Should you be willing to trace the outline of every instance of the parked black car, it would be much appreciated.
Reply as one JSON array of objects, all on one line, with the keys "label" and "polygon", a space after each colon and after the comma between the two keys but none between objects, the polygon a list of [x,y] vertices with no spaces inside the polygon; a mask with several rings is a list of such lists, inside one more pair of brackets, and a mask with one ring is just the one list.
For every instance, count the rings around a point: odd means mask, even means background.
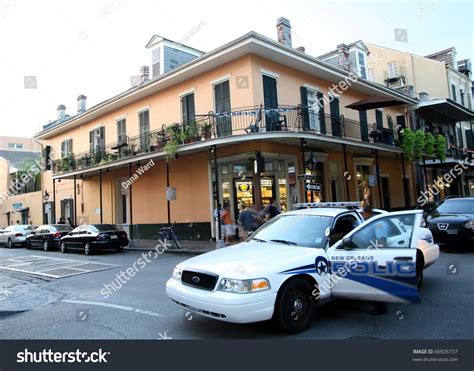
[{"label": "parked black car", "polygon": [[463,243],[470,246],[474,238],[474,197],[467,197],[465,198],[450,198],[443,201],[427,219],[427,225],[433,235],[435,242],[439,243],[458,242]]},{"label": "parked black car", "polygon": [[128,245],[129,241],[126,231],[118,230],[116,226],[109,224],[94,224],[92,225],[81,225],[73,230],[67,235],[61,238],[60,243],[60,249],[62,253],[66,253],[68,249],[83,249],[86,255],[90,255],[95,251],[101,249],[114,249],[118,252],[122,251],[123,247]]},{"label": "parked black car", "polygon": [[48,251],[50,249],[59,247],[59,243],[61,238],[66,235],[74,229],[71,226],[63,224],[53,224],[51,225],[42,225],[38,227],[27,236],[26,241],[26,248],[29,249],[35,247],[42,247],[44,251]]}]

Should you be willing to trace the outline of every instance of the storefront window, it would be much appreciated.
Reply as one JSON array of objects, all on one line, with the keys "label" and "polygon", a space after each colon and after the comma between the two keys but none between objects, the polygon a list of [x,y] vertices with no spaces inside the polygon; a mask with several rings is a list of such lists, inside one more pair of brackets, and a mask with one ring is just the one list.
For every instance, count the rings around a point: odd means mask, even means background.
[{"label": "storefront window", "polygon": [[230,194],[230,185],[228,181],[224,181],[222,184],[222,195],[223,205],[228,204],[230,204],[230,199],[231,201]]},{"label": "storefront window", "polygon": [[261,188],[262,206],[263,208],[270,204],[270,200],[275,197],[274,196],[273,191],[273,186],[274,178],[272,177],[264,177],[266,178],[261,178]]},{"label": "storefront window", "polygon": [[279,196],[281,211],[284,212],[288,210],[287,199],[287,184],[286,179],[279,179],[278,182],[278,188]]}]

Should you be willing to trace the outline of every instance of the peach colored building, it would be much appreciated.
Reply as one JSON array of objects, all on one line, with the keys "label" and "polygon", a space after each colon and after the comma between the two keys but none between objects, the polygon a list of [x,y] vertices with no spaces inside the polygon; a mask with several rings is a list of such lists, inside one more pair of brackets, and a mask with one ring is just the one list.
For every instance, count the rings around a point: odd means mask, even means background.
[{"label": "peach colored building", "polygon": [[[408,108],[416,104],[415,100],[391,89],[352,76],[346,71],[330,65],[291,47],[286,39],[276,42],[255,32],[251,32],[206,54],[155,35],[148,45],[152,52],[154,77],[149,80],[147,68],[142,68],[141,78],[136,86],[89,109],[85,109],[85,95],[78,98],[78,114],[66,118],[64,105],[58,107],[58,120],[48,125],[34,137],[43,141],[52,160],[43,177],[43,189],[50,197],[44,206],[46,221],[70,217],[74,223],[110,223],[122,225],[135,240],[157,238],[159,226],[176,221],[178,233],[182,239],[210,240],[214,235],[213,211],[218,203],[229,204],[236,219],[238,203],[255,204],[260,208],[274,198],[284,211],[290,209],[293,203],[314,200],[329,201],[362,200],[365,191],[370,190],[368,198],[374,206],[389,209],[401,209],[415,204],[411,167],[403,162],[403,151],[398,147],[396,122],[407,122]],[[305,182],[297,177],[305,173],[313,176],[311,187],[316,191],[305,191]],[[369,138],[369,125],[379,124],[381,136]],[[366,111],[346,108],[349,104],[368,105]],[[390,106],[381,107],[390,100]]]}]

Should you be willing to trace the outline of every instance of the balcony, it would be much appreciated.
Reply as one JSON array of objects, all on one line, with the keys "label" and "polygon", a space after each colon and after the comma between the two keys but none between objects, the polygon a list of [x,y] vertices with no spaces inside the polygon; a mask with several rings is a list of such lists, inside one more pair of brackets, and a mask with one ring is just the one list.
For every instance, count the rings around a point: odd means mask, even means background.
[{"label": "balcony", "polygon": [[394,88],[400,88],[405,86],[406,85],[406,81],[405,77],[404,68],[403,66],[397,65],[395,69],[396,70],[388,70],[384,71],[384,81],[387,87]]},{"label": "balcony", "polygon": [[302,132],[359,141],[363,138],[368,142],[393,145],[377,138],[370,140],[367,127],[362,127],[358,121],[347,119],[342,116],[333,116],[316,111],[308,107],[299,106],[280,106],[274,109],[265,109],[261,107],[249,107],[221,113],[210,112],[203,115],[196,115],[195,120],[188,123],[172,123],[140,136],[128,137],[122,141],[99,147],[92,151],[71,154],[58,160],[53,161],[53,175],[60,175],[75,171],[88,169],[150,153],[164,151],[167,158],[173,158],[178,147],[193,143],[239,135],[250,136],[258,133],[293,132]]}]

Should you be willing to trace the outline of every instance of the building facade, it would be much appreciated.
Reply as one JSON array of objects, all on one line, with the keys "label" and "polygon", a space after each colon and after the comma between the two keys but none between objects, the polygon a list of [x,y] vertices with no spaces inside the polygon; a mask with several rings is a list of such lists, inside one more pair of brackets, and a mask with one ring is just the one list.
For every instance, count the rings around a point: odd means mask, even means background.
[{"label": "building facade", "polygon": [[[157,238],[159,226],[176,221],[180,238],[208,240],[214,236],[213,211],[218,203],[230,205],[234,218],[238,216],[238,203],[254,204],[261,209],[273,198],[287,211],[296,201],[322,201],[367,200],[373,205],[391,210],[415,205],[415,192],[411,168],[403,161],[403,152],[398,146],[395,121],[405,125],[415,100],[395,90],[351,76],[348,72],[292,48],[289,37],[280,38],[279,43],[252,31],[225,45],[180,64],[178,59],[173,69],[149,79],[147,69],[143,67],[139,84],[123,93],[55,124],[46,126],[36,137],[44,142],[44,154],[51,160],[43,176],[43,192],[51,196],[45,204],[45,221],[69,217],[76,223],[110,223],[122,225],[133,239]],[[382,108],[376,103],[363,110],[348,109],[348,105],[374,98],[392,102],[392,106]],[[369,137],[369,123],[379,126],[385,135],[375,138]],[[157,48],[161,38],[153,37],[149,44]],[[311,175],[311,185],[300,179],[303,174]]]}]

